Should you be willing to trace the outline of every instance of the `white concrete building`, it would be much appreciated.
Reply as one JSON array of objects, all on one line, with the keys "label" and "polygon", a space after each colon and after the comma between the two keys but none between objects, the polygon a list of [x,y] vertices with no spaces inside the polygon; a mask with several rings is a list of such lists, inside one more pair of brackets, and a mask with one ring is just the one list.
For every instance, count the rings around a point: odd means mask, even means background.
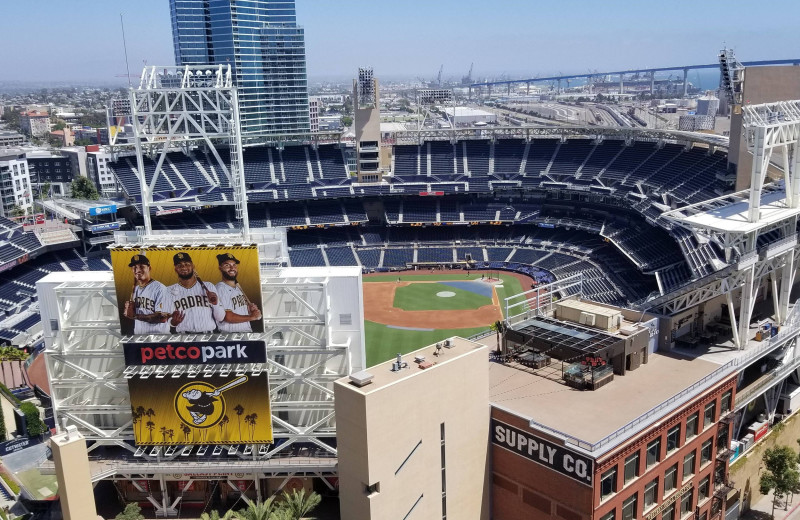
[{"label": "white concrete building", "polygon": [[443,109],[449,121],[457,126],[467,126],[474,125],[478,123],[485,124],[498,122],[496,114],[484,110],[468,107],[459,106],[457,107],[447,107]]},{"label": "white concrete building", "polygon": [[0,215],[7,217],[11,216],[12,208],[17,207],[29,214],[33,211],[33,201],[27,160],[21,150],[8,150],[4,155],[0,155]]}]

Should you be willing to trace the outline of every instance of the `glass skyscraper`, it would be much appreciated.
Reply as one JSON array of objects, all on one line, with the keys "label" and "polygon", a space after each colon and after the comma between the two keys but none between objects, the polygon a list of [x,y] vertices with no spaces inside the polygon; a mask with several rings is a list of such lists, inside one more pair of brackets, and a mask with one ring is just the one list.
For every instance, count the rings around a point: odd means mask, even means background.
[{"label": "glass skyscraper", "polygon": [[310,128],[304,37],[304,29],[296,24],[295,2],[280,0],[170,0],[174,50],[177,65],[214,64],[230,64],[235,74],[235,80],[238,90],[243,136],[267,135],[274,136],[308,132]]}]

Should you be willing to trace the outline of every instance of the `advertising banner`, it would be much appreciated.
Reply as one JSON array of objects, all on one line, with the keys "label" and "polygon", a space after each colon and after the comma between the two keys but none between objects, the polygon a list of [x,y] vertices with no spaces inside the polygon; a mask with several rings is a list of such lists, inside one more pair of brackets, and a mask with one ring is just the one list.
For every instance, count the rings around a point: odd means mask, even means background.
[{"label": "advertising banner", "polygon": [[259,375],[236,375],[233,371],[230,375],[166,377],[160,379],[136,377],[128,380],[128,385],[132,410],[135,441],[137,445],[245,444],[267,444],[273,441],[270,407],[268,377],[265,371]]},{"label": "advertising banner", "polygon": [[116,205],[107,205],[103,206],[99,206],[90,208],[89,213],[91,216],[95,216],[109,214],[116,213],[117,210]]},{"label": "advertising banner", "polygon": [[137,249],[113,248],[111,254],[122,335],[204,333],[232,333],[263,332],[261,291],[257,248],[252,246],[148,247]]},{"label": "advertising banner", "polygon": [[123,342],[122,345],[124,353],[126,366],[198,365],[217,364],[254,363],[266,363],[266,343],[262,341],[234,340],[232,341],[219,341],[211,343],[203,342],[185,342],[173,341],[161,343]]},{"label": "advertising banner", "polygon": [[120,229],[120,222],[109,222],[111,223],[98,224],[90,226],[90,232],[95,233]]}]

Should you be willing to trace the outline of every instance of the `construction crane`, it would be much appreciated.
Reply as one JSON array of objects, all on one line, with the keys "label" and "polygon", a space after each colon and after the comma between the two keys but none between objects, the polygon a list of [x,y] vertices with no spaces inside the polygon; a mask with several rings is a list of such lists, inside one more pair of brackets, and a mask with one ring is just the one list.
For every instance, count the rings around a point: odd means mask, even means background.
[{"label": "construction crane", "polygon": [[443,67],[443,63],[440,67],[437,77],[437,79],[436,83],[438,87],[441,87],[442,85],[442,79]]}]

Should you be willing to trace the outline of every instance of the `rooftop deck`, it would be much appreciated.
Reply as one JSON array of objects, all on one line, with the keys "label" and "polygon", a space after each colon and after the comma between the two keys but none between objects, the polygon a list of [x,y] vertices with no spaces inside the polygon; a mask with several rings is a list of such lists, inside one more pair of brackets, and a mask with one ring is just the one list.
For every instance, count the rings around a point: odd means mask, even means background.
[{"label": "rooftop deck", "polygon": [[716,379],[722,376],[720,364],[676,355],[655,353],[650,355],[648,363],[624,376],[615,376],[614,382],[594,391],[583,391],[572,389],[563,383],[498,363],[490,363],[490,400],[493,406],[530,420],[532,427],[565,438],[567,443],[596,456],[615,445],[614,440],[624,439],[693,398]]}]

